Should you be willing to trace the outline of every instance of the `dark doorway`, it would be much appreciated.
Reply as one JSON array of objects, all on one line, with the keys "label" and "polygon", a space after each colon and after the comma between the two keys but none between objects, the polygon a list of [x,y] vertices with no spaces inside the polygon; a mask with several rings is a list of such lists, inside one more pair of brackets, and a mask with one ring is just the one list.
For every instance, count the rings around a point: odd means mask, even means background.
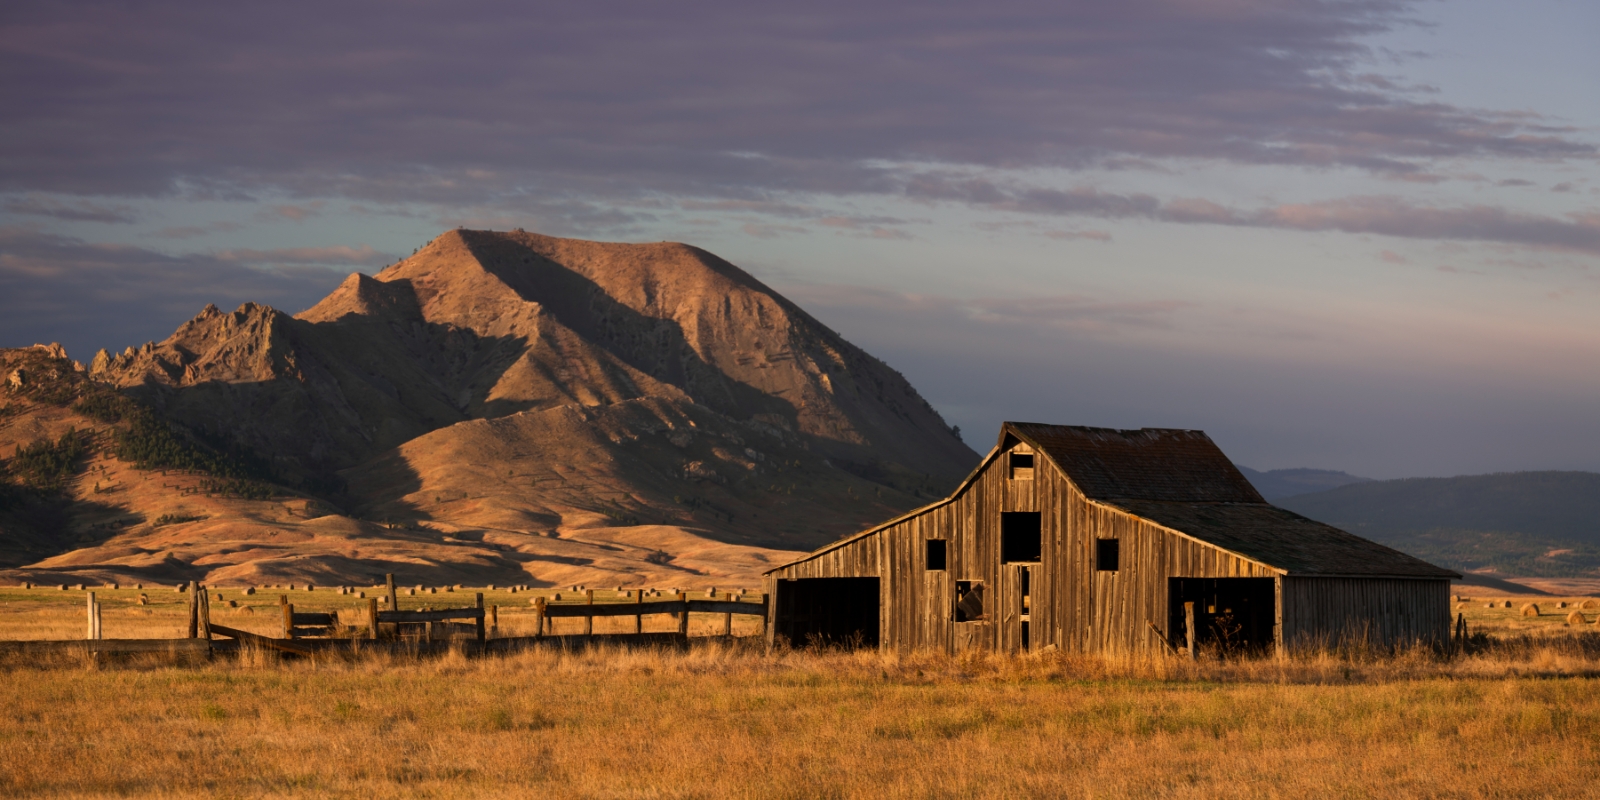
[{"label": "dark doorway", "polygon": [[879,643],[879,578],[815,578],[777,581],[775,635],[793,647],[814,645],[876,648]]},{"label": "dark doorway", "polygon": [[1225,654],[1267,651],[1274,644],[1275,604],[1274,580],[1270,578],[1169,578],[1170,608],[1168,630],[1173,646],[1180,648],[1186,646],[1185,602],[1193,602],[1197,643],[1202,648],[1215,648]]},{"label": "dark doorway", "polygon": [[1003,563],[1021,563],[1040,562],[1042,553],[1042,539],[1041,514],[1037,512],[1001,512],[1001,559]]}]

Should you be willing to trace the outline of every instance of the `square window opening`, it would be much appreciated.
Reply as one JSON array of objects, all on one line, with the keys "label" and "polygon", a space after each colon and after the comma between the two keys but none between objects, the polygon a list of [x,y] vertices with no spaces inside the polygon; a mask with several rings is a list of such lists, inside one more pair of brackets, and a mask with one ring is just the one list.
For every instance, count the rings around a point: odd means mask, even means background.
[{"label": "square window opening", "polygon": [[946,541],[941,539],[928,539],[926,543],[926,571],[942,571],[947,569],[946,554],[947,550]]},{"label": "square window opening", "polygon": [[1010,478],[1014,480],[1032,480],[1034,473],[1034,454],[1014,452],[1009,455]]},{"label": "square window opening", "polygon": [[1037,512],[1001,512],[1001,559],[1003,563],[1025,563],[1040,562],[1042,554],[1042,533],[1041,514]]},{"label": "square window opening", "polygon": [[1120,552],[1119,539],[1097,539],[1096,544],[1095,562],[1097,571],[1109,571],[1114,572],[1119,570],[1119,560]]}]

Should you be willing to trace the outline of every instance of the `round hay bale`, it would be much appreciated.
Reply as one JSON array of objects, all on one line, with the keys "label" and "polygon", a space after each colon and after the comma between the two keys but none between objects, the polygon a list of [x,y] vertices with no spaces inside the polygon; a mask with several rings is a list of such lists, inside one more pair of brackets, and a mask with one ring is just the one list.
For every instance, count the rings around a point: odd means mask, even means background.
[{"label": "round hay bale", "polygon": [[1502,601],[1501,607],[1507,609],[1513,608],[1513,604],[1511,600]]},{"label": "round hay bale", "polygon": [[1540,609],[1535,603],[1527,603],[1522,606],[1520,610],[1521,615],[1525,617],[1536,617],[1540,615]]},{"label": "round hay bale", "polygon": [[1581,625],[1586,623],[1586,620],[1583,614],[1579,611],[1574,610],[1567,615],[1566,622],[1570,625]]},{"label": "round hay bale", "polygon": [[27,589],[32,589],[33,587],[32,582],[24,582],[20,588]]},{"label": "round hay bale", "polygon": [[252,615],[256,613],[254,608],[250,606],[242,606],[237,609],[237,613],[244,615]]},{"label": "round hay bale", "polygon": [[137,596],[137,604],[142,606],[149,605],[148,595],[142,593]]},{"label": "round hay bale", "polygon": [[254,595],[256,592],[256,588],[253,586],[244,588],[243,593],[247,596]]},{"label": "round hay bale", "polygon": [[305,591],[310,592],[314,591],[315,588],[313,584],[307,584],[305,587]]},{"label": "round hay bale", "polygon": [[405,595],[411,596],[415,594],[415,589],[409,587],[405,589]]},{"label": "round hay bale", "polygon": [[143,587],[142,583],[136,583],[133,587],[137,590],[141,590],[144,588]]},{"label": "round hay bale", "polygon": [[238,606],[237,601],[229,600],[226,605],[230,608],[237,608]]},{"label": "round hay bale", "polygon": [[1559,609],[1565,609],[1569,604],[1565,601],[1558,601],[1555,606]]},{"label": "round hay bale", "polygon": [[1583,609],[1592,609],[1600,607],[1600,600],[1592,599],[1586,599],[1578,606]]},{"label": "round hay bale", "polygon": [[66,591],[68,587],[64,584],[57,586],[58,591]]},{"label": "round hay bale", "polygon": [[561,601],[561,594],[558,592],[551,597],[552,601]]},{"label": "round hay bale", "polygon": [[221,592],[216,592],[214,600],[221,601],[225,599]]},{"label": "round hay bale", "polygon": [[508,589],[509,593],[518,593],[519,589],[515,586],[513,586]]},{"label": "round hay bale", "polygon": [[486,591],[494,591],[495,589],[495,585],[493,584],[488,584],[486,587]]},{"label": "round hay bale", "polygon": [[361,599],[365,599],[366,595],[364,591],[356,591],[356,596]]}]

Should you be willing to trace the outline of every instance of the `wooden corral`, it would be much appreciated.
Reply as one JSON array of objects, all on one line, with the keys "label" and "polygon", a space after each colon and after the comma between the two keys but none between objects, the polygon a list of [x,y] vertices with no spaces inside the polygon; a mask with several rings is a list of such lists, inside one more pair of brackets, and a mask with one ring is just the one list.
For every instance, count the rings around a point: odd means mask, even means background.
[{"label": "wooden corral", "polygon": [[828,546],[768,573],[773,637],[798,645],[818,641],[952,652],[975,648],[1011,652],[1051,648],[1072,652],[1137,653],[1211,647],[1233,651],[1344,644],[1356,639],[1378,648],[1447,640],[1450,634],[1449,580],[1460,575],[1268,504],[1203,432],[1159,429],[1128,431],[1006,422],[997,445],[950,497]]}]

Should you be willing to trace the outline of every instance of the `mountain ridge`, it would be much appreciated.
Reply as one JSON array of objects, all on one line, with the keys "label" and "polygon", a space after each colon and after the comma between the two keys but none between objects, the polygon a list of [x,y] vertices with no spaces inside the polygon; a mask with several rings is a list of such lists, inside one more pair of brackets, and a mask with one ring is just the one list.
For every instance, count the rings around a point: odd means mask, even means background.
[{"label": "mountain ridge", "polygon": [[[313,497],[386,530],[433,530],[459,542],[511,536],[527,552],[578,545],[577,532],[597,547],[632,536],[628,529],[676,531],[684,548],[701,539],[739,547],[807,549],[936,497],[960,479],[978,458],[898,372],[853,345],[744,271],[705,251],[684,244],[606,244],[528,234],[459,230],[447,232],[373,277],[355,273],[315,306],[294,316],[252,303],[228,313],[209,305],[162,342],[94,356],[87,377],[127,393],[186,431],[258,454],[283,493]],[[562,572],[531,557],[526,570]],[[166,516],[196,515],[177,507]]]}]

